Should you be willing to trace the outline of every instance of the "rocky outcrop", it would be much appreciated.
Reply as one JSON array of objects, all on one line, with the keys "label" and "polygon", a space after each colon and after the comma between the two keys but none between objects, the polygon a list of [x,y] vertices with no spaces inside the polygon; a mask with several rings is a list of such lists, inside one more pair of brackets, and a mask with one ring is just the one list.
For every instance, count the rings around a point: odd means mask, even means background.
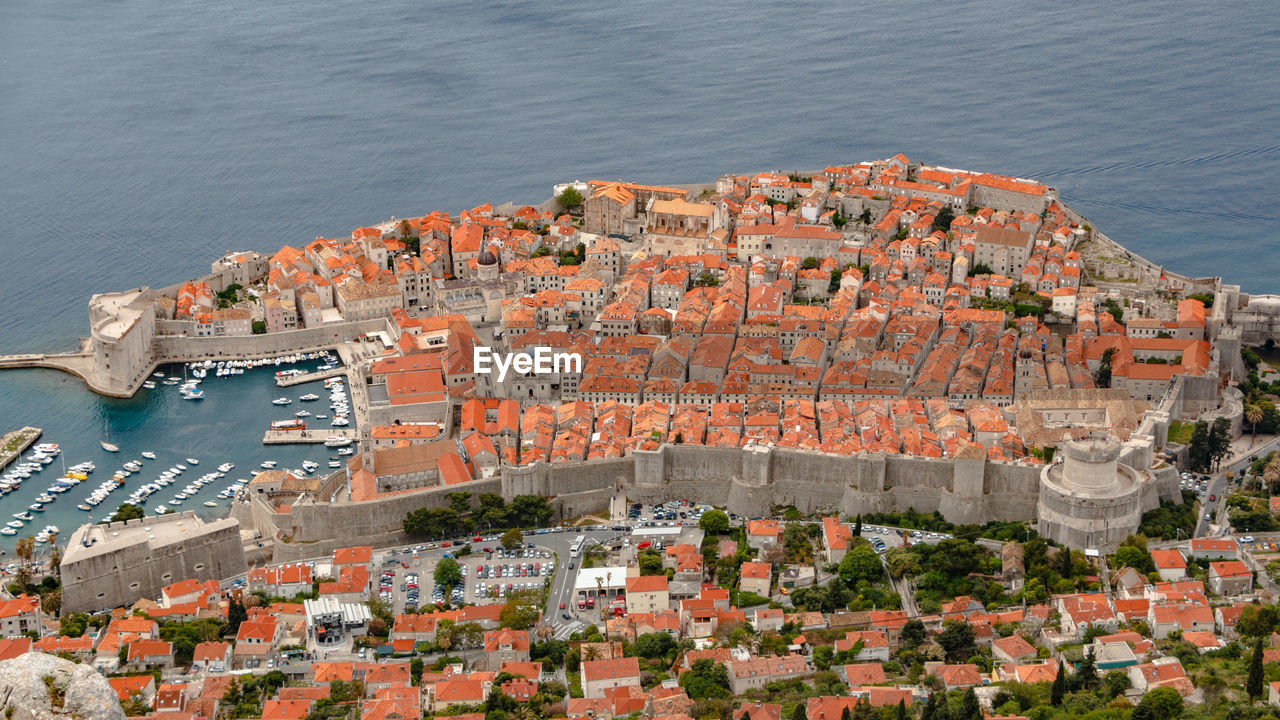
[{"label": "rocky outcrop", "polygon": [[48,654],[31,652],[0,663],[0,717],[11,720],[125,720],[125,715],[114,691],[104,677],[87,665],[80,665]]}]

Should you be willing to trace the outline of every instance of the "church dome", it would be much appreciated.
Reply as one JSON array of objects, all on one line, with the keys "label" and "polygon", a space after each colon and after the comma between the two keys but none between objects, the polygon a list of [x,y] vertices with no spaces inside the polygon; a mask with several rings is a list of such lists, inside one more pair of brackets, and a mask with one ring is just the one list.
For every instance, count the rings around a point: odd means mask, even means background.
[{"label": "church dome", "polygon": [[479,256],[477,260],[478,265],[485,266],[497,265],[497,258],[491,250],[486,247]]}]

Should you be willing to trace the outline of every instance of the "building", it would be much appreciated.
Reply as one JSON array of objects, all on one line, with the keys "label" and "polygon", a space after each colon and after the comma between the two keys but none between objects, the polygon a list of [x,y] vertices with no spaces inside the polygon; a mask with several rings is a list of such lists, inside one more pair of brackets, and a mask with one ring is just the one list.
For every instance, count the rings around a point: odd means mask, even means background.
[{"label": "building", "polygon": [[1252,573],[1244,563],[1237,560],[1212,562],[1209,567],[1208,584],[1211,591],[1219,595],[1232,596],[1249,593],[1252,589],[1253,577]]},{"label": "building", "polygon": [[1143,475],[1134,469],[1118,462],[1122,445],[1115,437],[1094,437],[1066,442],[1060,448],[1065,462],[1046,465],[1042,470],[1037,509],[1039,533],[1067,546],[1078,548],[1094,548],[1107,552],[1115,550],[1128,534],[1135,532],[1141,521]]},{"label": "building", "polygon": [[1187,575],[1187,565],[1185,559],[1177,549],[1158,549],[1149,551],[1161,580],[1168,581],[1175,581],[1185,579]]},{"label": "building", "polygon": [[772,568],[770,564],[765,562],[744,562],[740,567],[740,574],[739,591],[744,592],[749,592],[764,598],[769,597],[770,591]]},{"label": "building", "polygon": [[19,637],[33,631],[40,634],[43,617],[39,596],[31,596],[23,594],[9,600],[0,600],[0,636],[7,638]]},{"label": "building", "polygon": [[583,694],[585,698],[603,698],[609,689],[630,686],[641,687],[640,670],[637,658],[632,657],[581,662]]},{"label": "building", "polygon": [[89,612],[130,605],[140,597],[159,597],[164,586],[184,578],[204,580],[232,577],[245,572],[245,559],[238,520],[228,518],[206,522],[190,511],[102,525],[83,525],[72,534],[60,565],[64,612]]},{"label": "building", "polygon": [[670,608],[669,584],[665,575],[630,577],[626,579],[626,604],[628,614],[661,612]]}]

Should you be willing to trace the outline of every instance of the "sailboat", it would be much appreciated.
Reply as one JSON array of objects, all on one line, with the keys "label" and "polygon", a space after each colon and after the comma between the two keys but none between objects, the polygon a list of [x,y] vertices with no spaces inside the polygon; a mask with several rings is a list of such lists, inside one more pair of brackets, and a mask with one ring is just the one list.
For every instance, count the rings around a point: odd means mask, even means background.
[{"label": "sailboat", "polygon": [[106,434],[106,438],[100,442],[102,449],[108,452],[114,453],[119,452],[120,448],[116,445],[110,442],[109,441],[109,427],[105,429]]}]

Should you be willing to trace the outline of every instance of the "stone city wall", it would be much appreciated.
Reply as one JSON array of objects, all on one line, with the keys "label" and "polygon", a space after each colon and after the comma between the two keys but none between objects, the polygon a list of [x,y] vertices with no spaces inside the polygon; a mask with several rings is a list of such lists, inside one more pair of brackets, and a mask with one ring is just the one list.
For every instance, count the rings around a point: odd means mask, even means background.
[{"label": "stone city wall", "polygon": [[154,361],[162,363],[212,359],[271,357],[302,352],[310,352],[338,346],[362,334],[387,330],[387,322],[384,318],[363,321],[347,322],[275,333],[244,336],[201,337],[179,336],[157,336],[153,341],[152,352]]}]

